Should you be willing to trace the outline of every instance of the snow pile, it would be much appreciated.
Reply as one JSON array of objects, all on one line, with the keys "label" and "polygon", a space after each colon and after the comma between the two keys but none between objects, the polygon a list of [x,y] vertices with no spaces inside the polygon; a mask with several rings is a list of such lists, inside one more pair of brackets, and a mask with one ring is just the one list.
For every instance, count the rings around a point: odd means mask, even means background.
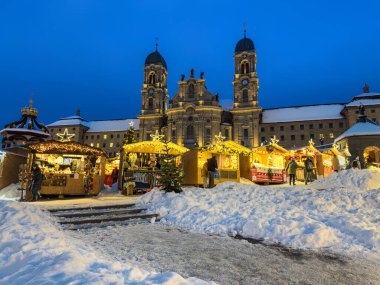
[{"label": "snow pile", "polygon": [[[17,190],[19,186],[19,184],[10,184],[10,185],[0,190],[0,200],[19,200],[21,196],[21,191],[19,190]],[[24,193],[25,195],[25,190]]]},{"label": "snow pile", "polygon": [[[159,213],[162,223],[181,227],[193,231],[224,235],[237,235],[258,239],[262,239],[268,243],[279,243],[286,246],[305,249],[321,249],[334,253],[363,256],[367,258],[380,259],[380,211],[379,207],[380,199],[380,172],[364,170],[361,171],[348,170],[331,176],[324,180],[316,182],[310,185],[298,187],[278,187],[250,185],[228,182],[220,184],[213,189],[187,188],[182,194],[166,193],[155,190],[141,197],[141,203],[148,207],[150,212]],[[326,189],[322,191],[317,189]]]},{"label": "snow pile", "polygon": [[94,284],[195,284],[210,284],[195,278],[185,279],[175,273],[168,272],[161,274],[142,270],[134,265],[110,261],[83,242],[72,238],[68,234],[57,229],[50,219],[49,215],[35,206],[10,201],[0,200],[0,280],[1,284]]}]

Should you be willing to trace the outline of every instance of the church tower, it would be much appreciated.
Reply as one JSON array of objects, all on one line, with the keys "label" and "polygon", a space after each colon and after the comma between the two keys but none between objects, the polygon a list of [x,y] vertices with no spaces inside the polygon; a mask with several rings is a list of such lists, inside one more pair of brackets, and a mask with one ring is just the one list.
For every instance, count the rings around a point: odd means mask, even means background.
[{"label": "church tower", "polygon": [[261,110],[258,106],[258,95],[259,81],[256,72],[256,53],[254,44],[252,40],[246,37],[246,29],[244,29],[244,38],[238,41],[236,45],[234,54],[235,68],[233,84],[234,92],[234,104],[231,113],[233,114],[234,132],[234,139],[236,142],[248,147],[259,146],[259,122]]},{"label": "church tower", "polygon": [[144,81],[142,91],[142,104],[141,113],[138,117],[140,120],[140,140],[149,140],[152,138],[149,136],[157,131],[161,134],[161,128],[164,126],[167,107],[168,92],[167,89],[167,66],[165,61],[161,54],[158,51],[158,45],[156,41],[156,50],[148,55],[145,61],[144,70]]}]

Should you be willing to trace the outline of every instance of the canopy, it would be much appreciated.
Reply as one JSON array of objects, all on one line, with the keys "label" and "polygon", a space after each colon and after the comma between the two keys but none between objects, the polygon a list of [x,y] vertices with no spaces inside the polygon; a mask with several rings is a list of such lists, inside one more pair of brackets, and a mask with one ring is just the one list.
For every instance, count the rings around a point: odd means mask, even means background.
[{"label": "canopy", "polygon": [[159,141],[142,141],[144,142],[140,142],[129,144],[127,144],[123,146],[124,151],[128,153],[141,153],[162,154],[177,155],[181,155],[188,151],[189,151],[189,149],[185,147],[169,142],[167,143]]},{"label": "canopy", "polygon": [[204,150],[209,151],[213,153],[220,153],[237,154],[241,154],[248,155],[252,152],[251,151],[250,149],[239,144],[233,141],[221,141],[223,142],[218,142],[212,145],[206,147]]},{"label": "canopy", "polygon": [[71,142],[62,142],[53,140],[44,142],[27,144],[25,147],[33,152],[44,154],[69,154],[90,155],[94,155],[101,156],[106,154],[102,150],[85,145],[75,142],[69,141]]}]

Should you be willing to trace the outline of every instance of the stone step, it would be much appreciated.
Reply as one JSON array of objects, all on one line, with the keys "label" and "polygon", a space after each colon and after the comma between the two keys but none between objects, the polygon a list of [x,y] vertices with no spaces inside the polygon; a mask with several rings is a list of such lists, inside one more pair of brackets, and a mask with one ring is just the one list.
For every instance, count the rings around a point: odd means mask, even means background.
[{"label": "stone step", "polygon": [[131,209],[112,211],[99,211],[95,210],[95,211],[88,212],[82,213],[84,212],[79,212],[64,214],[53,214],[55,217],[64,218],[85,217],[95,216],[108,215],[113,215],[133,214],[142,213],[140,212],[147,210],[144,208],[139,208],[137,209]]},{"label": "stone step", "polygon": [[51,213],[65,211],[76,211],[87,210],[91,210],[96,209],[94,210],[101,209],[110,209],[125,208],[132,207],[136,205],[136,204],[132,203],[134,204],[128,204],[112,205],[96,206],[78,207],[74,208],[48,209],[46,210],[49,211]]},{"label": "stone step", "polygon": [[72,224],[73,225],[87,224],[94,223],[100,223],[114,221],[123,221],[137,219],[147,219],[151,218],[158,217],[158,214],[138,214],[134,215],[130,215],[122,217],[109,217],[93,219],[74,220],[68,221],[58,221],[59,224],[64,225]]}]

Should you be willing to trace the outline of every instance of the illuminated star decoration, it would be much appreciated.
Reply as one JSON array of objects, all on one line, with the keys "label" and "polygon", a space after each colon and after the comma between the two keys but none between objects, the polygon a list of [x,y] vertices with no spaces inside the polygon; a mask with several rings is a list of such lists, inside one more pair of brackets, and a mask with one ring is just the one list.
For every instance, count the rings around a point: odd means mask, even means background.
[{"label": "illuminated star decoration", "polygon": [[134,121],[130,121],[129,125],[131,129],[132,128],[134,127]]},{"label": "illuminated star decoration", "polygon": [[275,134],[272,139],[271,137],[271,141],[270,144],[273,145],[277,145],[279,141],[276,137]]},{"label": "illuminated star decoration", "polygon": [[332,148],[338,149],[338,145],[335,143],[333,143],[332,146]]},{"label": "illuminated star decoration", "polygon": [[71,141],[71,137],[72,138],[76,135],[74,134],[70,134],[69,135],[68,130],[66,127],[63,133],[57,133],[57,137],[58,136],[60,141],[62,142],[66,142]]},{"label": "illuminated star decoration", "polygon": [[316,145],[315,144],[313,140],[314,139],[310,139],[309,141],[309,145],[312,146]]},{"label": "illuminated star decoration", "polygon": [[216,143],[220,143],[223,142],[226,137],[224,135],[223,137],[220,131],[219,134],[220,135],[215,135],[216,141]]},{"label": "illuminated star decoration", "polygon": [[150,134],[150,138],[151,137],[153,141],[163,141],[164,135],[160,135],[158,131],[157,129],[154,135],[152,134]]}]

